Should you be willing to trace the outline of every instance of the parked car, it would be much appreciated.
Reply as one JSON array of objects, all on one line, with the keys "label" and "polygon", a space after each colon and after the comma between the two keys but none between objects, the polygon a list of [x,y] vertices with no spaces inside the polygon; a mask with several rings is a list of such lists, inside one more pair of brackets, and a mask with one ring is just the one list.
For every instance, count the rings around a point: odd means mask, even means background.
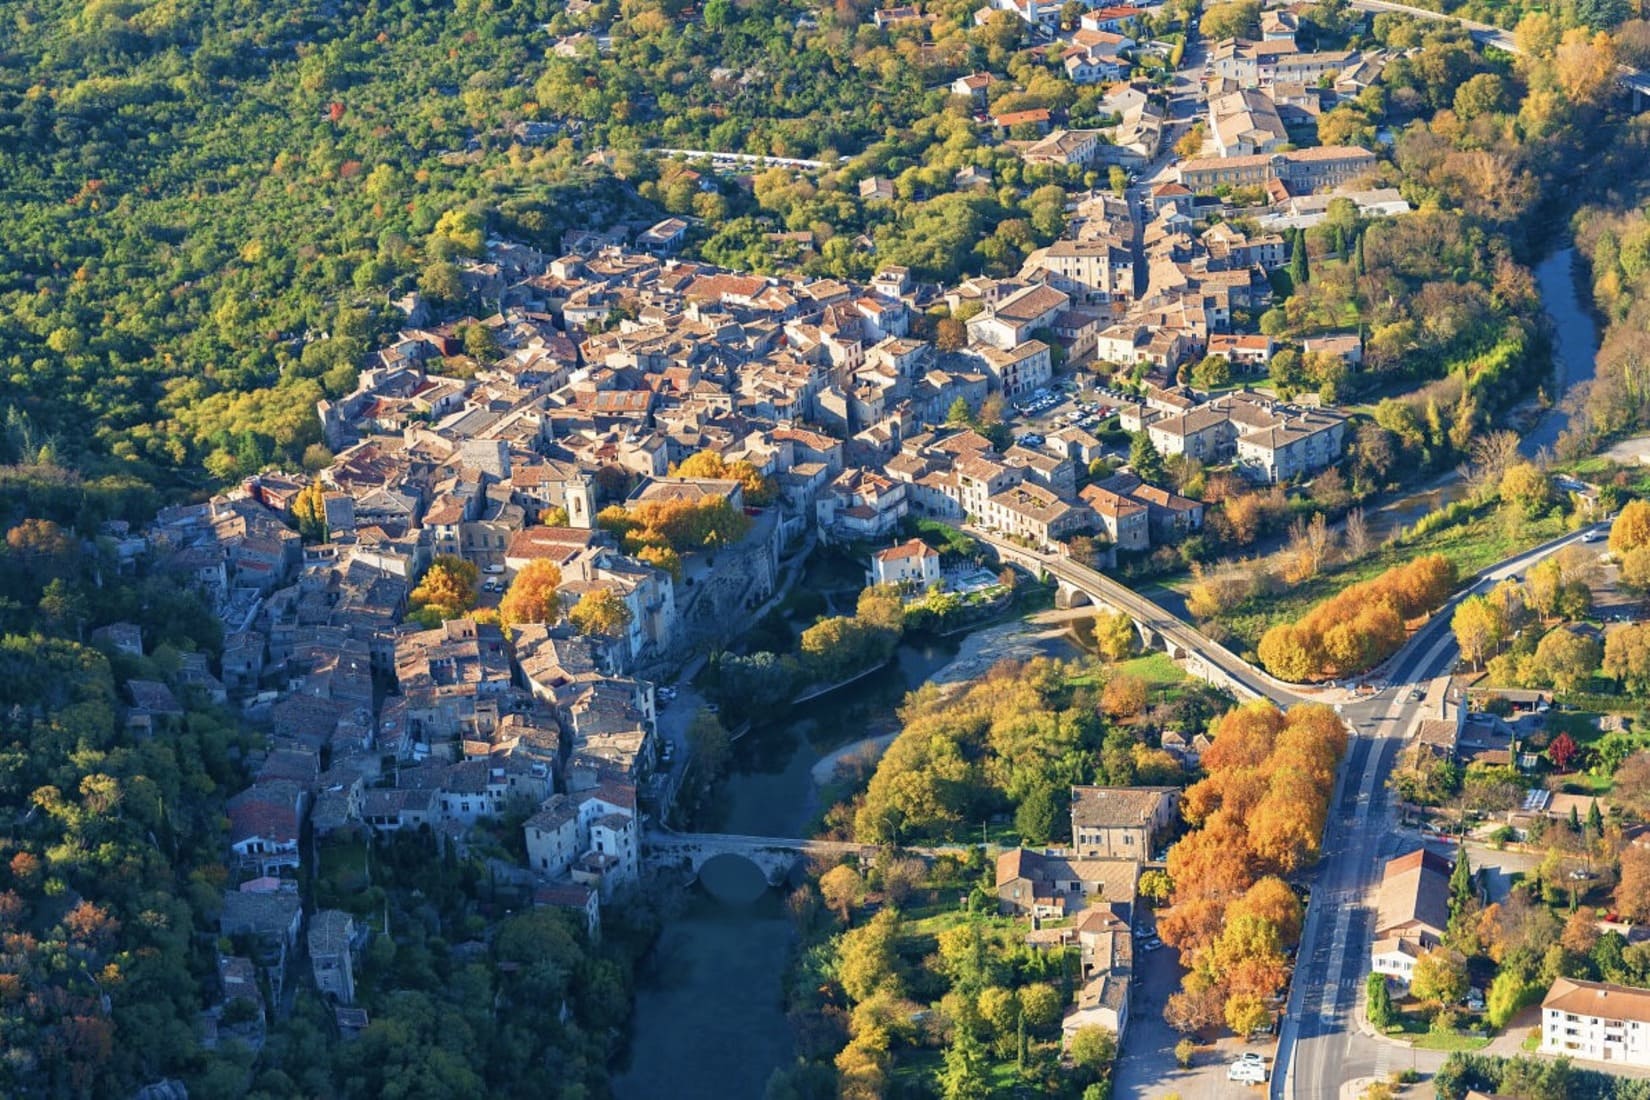
[{"label": "parked car", "polygon": [[1268,1078],[1268,1068],[1264,1059],[1258,1054],[1251,1052],[1244,1052],[1228,1067],[1228,1081],[1245,1084],[1264,1084]]}]

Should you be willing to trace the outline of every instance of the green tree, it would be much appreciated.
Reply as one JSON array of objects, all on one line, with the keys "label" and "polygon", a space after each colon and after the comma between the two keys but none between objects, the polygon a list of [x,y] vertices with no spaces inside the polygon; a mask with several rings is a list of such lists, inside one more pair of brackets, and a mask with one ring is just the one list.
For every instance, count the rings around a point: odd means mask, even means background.
[{"label": "green tree", "polygon": [[1130,450],[1129,464],[1134,473],[1143,481],[1154,486],[1162,486],[1165,482],[1166,475],[1162,456],[1148,434],[1144,430],[1133,434]]},{"label": "green tree", "polygon": [[1419,1000],[1441,1006],[1458,1005],[1468,992],[1468,973],[1464,956],[1451,948],[1437,947],[1426,952],[1417,959],[1410,987],[1411,993]]},{"label": "green tree", "polygon": [[1289,274],[1291,283],[1298,293],[1300,289],[1305,287],[1310,277],[1305,236],[1304,231],[1297,231],[1291,250],[1289,265]]},{"label": "green tree", "polygon": [[1202,360],[1192,369],[1191,380],[1194,387],[1204,390],[1212,390],[1228,385],[1232,378],[1230,361],[1225,355],[1209,355]]},{"label": "green tree", "polygon": [[1456,919],[1476,903],[1476,893],[1474,887],[1474,879],[1464,841],[1457,846],[1456,856],[1450,879],[1450,896],[1449,907],[1451,920]]},{"label": "green tree", "polygon": [[1072,1035],[1066,1049],[1074,1068],[1081,1078],[1092,1081],[1109,1076],[1111,1067],[1117,1053],[1116,1035],[1103,1027],[1091,1026],[1079,1029]]},{"label": "green tree", "polygon": [[1366,980],[1366,1013],[1370,1023],[1378,1030],[1384,1032],[1393,1022],[1393,1006],[1385,974],[1371,973]]},{"label": "green tree", "polygon": [[988,1060],[983,1046],[971,1027],[959,1026],[954,1029],[953,1040],[944,1053],[944,1065],[938,1077],[945,1100],[986,1100],[992,1093],[988,1072]]}]

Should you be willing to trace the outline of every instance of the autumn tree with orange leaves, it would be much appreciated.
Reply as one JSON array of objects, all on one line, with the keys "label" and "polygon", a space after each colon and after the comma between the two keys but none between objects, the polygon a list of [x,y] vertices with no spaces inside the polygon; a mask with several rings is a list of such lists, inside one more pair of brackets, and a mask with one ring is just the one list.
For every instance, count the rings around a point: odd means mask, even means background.
[{"label": "autumn tree with orange leaves", "polygon": [[547,560],[532,560],[519,571],[499,604],[500,623],[506,627],[522,623],[554,623],[561,616],[557,591],[562,581],[562,574],[558,566]]},{"label": "autumn tree with orange leaves", "polygon": [[1181,810],[1192,830],[1170,850],[1166,869],[1173,884],[1170,906],[1159,915],[1157,926],[1162,939],[1178,948],[1188,973],[1166,1007],[1165,1020],[1188,1033],[1224,1024],[1241,1035],[1268,1022],[1271,1001],[1288,981],[1287,950],[1300,940],[1302,917],[1301,903],[1283,878],[1316,861],[1338,764],[1347,747],[1343,722],[1328,707],[1301,704],[1285,714],[1269,702],[1257,701],[1230,710],[1213,727],[1213,744],[1202,757],[1207,776],[1185,792]]}]

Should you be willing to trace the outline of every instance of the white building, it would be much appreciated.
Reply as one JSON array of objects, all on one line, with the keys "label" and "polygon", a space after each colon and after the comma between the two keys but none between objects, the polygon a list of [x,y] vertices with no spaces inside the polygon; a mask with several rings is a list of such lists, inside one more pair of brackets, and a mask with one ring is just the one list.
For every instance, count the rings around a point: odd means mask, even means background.
[{"label": "white building", "polygon": [[912,539],[904,543],[879,551],[872,555],[869,575],[872,585],[911,583],[923,589],[931,587],[941,579],[940,555],[920,539]]},{"label": "white building", "polygon": [[1560,978],[1555,981],[1542,1003],[1541,1053],[1639,1067],[1650,1067],[1650,991],[1606,983]]},{"label": "white building", "polygon": [[635,882],[639,875],[639,832],[636,817],[635,788],[626,784],[605,782],[576,796],[555,794],[523,825],[530,869],[548,880],[568,875],[574,882],[596,888],[605,901],[616,886]]}]

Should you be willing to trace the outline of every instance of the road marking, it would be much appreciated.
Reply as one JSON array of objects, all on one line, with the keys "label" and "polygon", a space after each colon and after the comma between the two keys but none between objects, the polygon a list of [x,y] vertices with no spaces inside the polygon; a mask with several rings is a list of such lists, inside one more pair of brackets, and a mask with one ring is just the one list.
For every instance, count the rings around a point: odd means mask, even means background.
[{"label": "road marking", "polygon": [[1342,905],[1338,908],[1328,970],[1325,975],[1322,1006],[1319,1015],[1323,1023],[1332,1024],[1338,1013],[1339,991],[1339,974],[1344,964],[1348,934],[1352,910],[1350,906]]}]

